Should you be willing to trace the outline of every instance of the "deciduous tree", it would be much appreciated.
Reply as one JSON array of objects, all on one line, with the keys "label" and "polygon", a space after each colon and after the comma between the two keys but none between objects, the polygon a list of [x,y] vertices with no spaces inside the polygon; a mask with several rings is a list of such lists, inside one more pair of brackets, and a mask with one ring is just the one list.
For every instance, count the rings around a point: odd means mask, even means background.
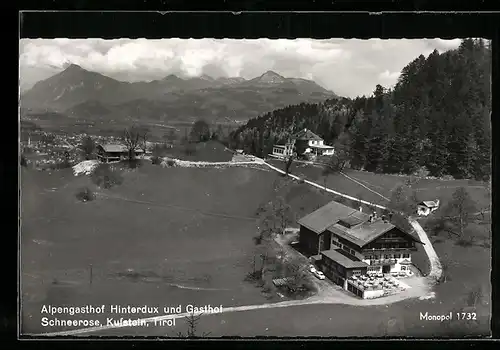
[{"label": "deciduous tree", "polygon": [[190,134],[190,137],[193,142],[203,142],[208,141],[211,137],[210,129],[209,125],[205,120],[201,119],[193,123]]},{"label": "deciduous tree", "polygon": [[85,136],[81,141],[80,148],[86,160],[88,160],[93,159],[93,155],[95,151],[96,146],[94,140],[89,136]]},{"label": "deciduous tree", "polygon": [[455,224],[459,231],[460,237],[463,237],[465,229],[472,220],[472,214],[477,211],[476,207],[476,203],[472,200],[467,190],[463,187],[459,187],[452,195],[452,199],[445,208],[444,212],[446,216],[451,222]]},{"label": "deciduous tree", "polygon": [[131,162],[135,157],[135,151],[139,145],[141,139],[142,131],[140,128],[135,125],[133,125],[130,127],[125,129],[122,136],[122,140],[126,147],[128,152],[128,157]]},{"label": "deciduous tree", "polygon": [[294,160],[294,156],[292,155],[290,155],[286,157],[285,162],[285,176],[288,176],[289,173]]}]

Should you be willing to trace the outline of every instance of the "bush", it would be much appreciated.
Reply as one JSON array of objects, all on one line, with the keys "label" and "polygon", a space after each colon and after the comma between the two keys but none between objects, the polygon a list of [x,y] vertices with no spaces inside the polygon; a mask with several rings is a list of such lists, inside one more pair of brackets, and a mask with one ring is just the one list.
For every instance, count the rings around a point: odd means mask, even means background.
[{"label": "bush", "polygon": [[187,143],[184,149],[184,153],[188,156],[194,155],[196,152],[196,145],[191,143]]},{"label": "bush", "polygon": [[100,164],[95,170],[92,176],[92,181],[99,187],[108,189],[116,185],[120,185],[123,181],[123,178],[121,174],[118,170],[112,170],[108,164]]},{"label": "bush", "polygon": [[423,166],[419,168],[411,175],[413,175],[419,178],[425,178],[429,176],[429,170],[424,166]]},{"label": "bush", "polygon": [[465,300],[466,304],[470,307],[475,307],[482,302],[482,301],[484,297],[484,292],[481,286],[477,286],[470,290],[467,294]]},{"label": "bush", "polygon": [[345,204],[347,200],[345,197],[339,196],[334,200],[337,202],[343,204]]},{"label": "bush", "polygon": [[451,175],[445,175],[441,177],[441,180],[447,181],[451,181],[456,179]]},{"label": "bush", "polygon": [[160,164],[163,164],[163,166],[172,167],[174,167],[176,164],[174,160],[172,159],[168,159],[164,161]]},{"label": "bush", "polygon": [[142,162],[141,159],[135,158],[133,159],[129,159],[125,160],[126,164],[127,164],[128,168],[133,169],[140,168],[138,167],[142,166]]},{"label": "bush", "polygon": [[167,154],[168,146],[167,144],[162,144],[164,145],[159,144],[155,144],[153,147],[152,152],[153,158],[155,157],[160,158],[166,155]]},{"label": "bush", "polygon": [[92,201],[95,197],[94,198],[94,193],[87,187],[84,188],[79,190],[76,194],[76,198],[81,201],[84,202],[88,201]]},{"label": "bush", "polygon": [[161,163],[161,158],[157,156],[153,156],[151,159],[153,165],[160,165]]},{"label": "bush", "polygon": [[411,225],[408,221],[406,217],[398,213],[393,213],[391,218],[390,219],[391,223],[400,229],[406,232],[411,232],[413,231],[413,227]]},{"label": "bush", "polygon": [[72,165],[70,161],[68,160],[64,160],[59,162],[54,165],[54,169],[66,169],[72,167]]},{"label": "bush", "polygon": [[23,156],[25,155],[21,155],[20,164],[21,166],[26,167],[27,167],[27,161],[25,157]]},{"label": "bush", "polygon": [[476,237],[472,236],[468,238],[461,238],[456,241],[456,245],[463,247],[469,247],[474,245],[475,243],[475,238]]}]

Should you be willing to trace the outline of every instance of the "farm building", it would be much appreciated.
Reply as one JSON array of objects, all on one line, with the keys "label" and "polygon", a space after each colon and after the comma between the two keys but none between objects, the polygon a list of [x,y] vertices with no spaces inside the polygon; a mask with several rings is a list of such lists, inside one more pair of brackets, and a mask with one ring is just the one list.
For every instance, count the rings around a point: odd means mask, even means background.
[{"label": "farm building", "polygon": [[439,199],[436,199],[436,201],[425,201],[418,203],[417,208],[417,215],[422,216],[427,216],[439,208],[439,203],[440,203]]},{"label": "farm building", "polygon": [[[369,215],[333,201],[299,220],[300,230],[299,244],[306,253],[314,256],[313,258],[328,278],[345,289],[352,291],[354,285],[348,285],[348,279],[352,276],[389,274],[406,272],[411,264],[411,253],[416,250],[416,243],[423,244],[420,240],[383,219],[379,218],[374,214]],[[354,291],[356,295],[360,291]]]},{"label": "farm building", "polygon": [[[128,158],[128,149],[124,145],[118,144],[107,144],[105,145],[97,145],[96,147],[97,153],[97,157],[100,161],[108,163],[108,162],[119,161]],[[143,151],[139,149],[135,149],[134,156],[137,156],[143,154]]]},{"label": "farm building", "polygon": [[308,129],[304,129],[292,136],[291,141],[290,141],[284,145],[274,145],[272,154],[278,157],[282,157],[293,154],[293,152],[296,152],[297,156],[315,158],[319,156],[329,156],[334,154],[334,146],[325,145],[323,139]]},{"label": "farm building", "polygon": [[289,156],[293,155],[294,149],[294,147],[292,143],[288,143],[284,145],[274,145],[272,154],[277,157],[280,158]]}]

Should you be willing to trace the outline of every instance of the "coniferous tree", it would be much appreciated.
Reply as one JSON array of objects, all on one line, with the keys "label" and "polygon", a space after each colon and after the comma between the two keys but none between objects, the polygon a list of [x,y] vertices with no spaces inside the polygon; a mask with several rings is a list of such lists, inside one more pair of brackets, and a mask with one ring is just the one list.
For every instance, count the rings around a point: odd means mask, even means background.
[{"label": "coniferous tree", "polygon": [[336,144],[339,136],[347,133],[349,137],[349,161],[351,168],[385,172],[411,174],[425,165],[431,176],[449,175],[460,178],[488,179],[491,173],[490,151],[491,145],[491,48],[482,40],[465,39],[458,49],[440,53],[435,49],[427,58],[421,55],[404,67],[395,87],[389,90],[380,85],[375,86],[372,96],[363,96],[352,99],[338,98],[315,104],[303,103],[276,110],[248,121],[246,125],[237,129],[232,135],[232,140],[241,148],[264,155],[271,152],[273,144],[286,142],[292,134],[304,128],[309,129],[323,138],[327,144]]}]

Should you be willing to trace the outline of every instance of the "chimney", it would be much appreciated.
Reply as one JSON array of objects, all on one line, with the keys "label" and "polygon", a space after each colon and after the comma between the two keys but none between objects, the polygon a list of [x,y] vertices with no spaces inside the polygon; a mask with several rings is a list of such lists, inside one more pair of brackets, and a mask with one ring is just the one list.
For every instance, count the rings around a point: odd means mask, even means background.
[{"label": "chimney", "polygon": [[360,206],[359,209],[360,212],[362,212],[362,206]]}]

